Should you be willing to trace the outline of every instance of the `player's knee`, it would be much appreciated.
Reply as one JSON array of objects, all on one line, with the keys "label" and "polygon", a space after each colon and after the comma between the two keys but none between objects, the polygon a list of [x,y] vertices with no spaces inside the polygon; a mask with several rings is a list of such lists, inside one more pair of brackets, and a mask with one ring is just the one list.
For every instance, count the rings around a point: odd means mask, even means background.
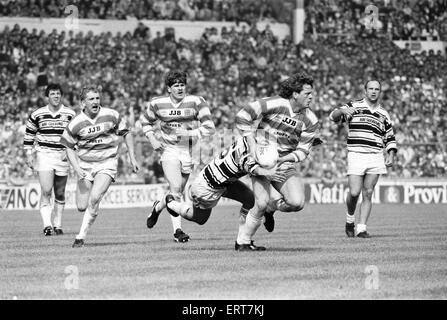
[{"label": "player's knee", "polygon": [[370,188],[364,188],[362,191],[362,195],[364,199],[366,199],[370,200],[372,197],[373,191],[374,193],[374,189]]},{"label": "player's knee", "polygon": [[298,198],[300,199],[295,199],[287,200],[287,204],[290,206],[290,210],[291,212],[300,211],[304,208],[305,204],[304,198]]},{"label": "player's knee", "polygon": [[350,189],[349,191],[349,195],[353,198],[358,198],[360,195],[361,190],[354,189]]},{"label": "player's knee", "polygon": [[255,203],[259,211],[265,211],[267,209],[268,205],[268,199],[257,199]]}]

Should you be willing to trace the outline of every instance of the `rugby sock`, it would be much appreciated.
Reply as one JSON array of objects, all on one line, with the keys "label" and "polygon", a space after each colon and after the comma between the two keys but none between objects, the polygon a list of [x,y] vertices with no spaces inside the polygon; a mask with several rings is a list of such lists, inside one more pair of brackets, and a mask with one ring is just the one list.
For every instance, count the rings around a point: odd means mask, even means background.
[{"label": "rugby sock", "polygon": [[44,205],[40,208],[40,212],[42,219],[44,227],[52,226],[51,220],[52,212],[53,211],[52,207],[48,204],[49,205]]},{"label": "rugby sock", "polygon": [[237,243],[240,244],[250,244],[252,240],[252,238],[262,223],[262,218],[257,218],[252,215],[250,211],[247,215],[245,222],[241,228],[239,229],[239,233],[237,239]]},{"label": "rugby sock", "polygon": [[362,232],[366,231],[366,224],[357,224],[357,234],[361,232]]},{"label": "rugby sock", "polygon": [[79,234],[76,237],[76,239],[85,239],[85,238],[90,227],[94,222],[97,216],[97,212],[91,213],[89,208],[88,207],[84,214],[83,220]]},{"label": "rugby sock", "polygon": [[181,229],[181,216],[174,217],[170,215],[171,219],[174,232],[174,234],[177,229]]},{"label": "rugby sock", "polygon": [[54,205],[53,214],[53,226],[56,228],[61,228],[62,224],[61,223],[63,210],[64,210],[65,203],[63,202],[61,202],[55,201]]},{"label": "rugby sock", "polygon": [[348,213],[346,215],[346,222],[352,224],[350,223],[354,223],[355,221],[355,216],[353,213],[352,215]]}]

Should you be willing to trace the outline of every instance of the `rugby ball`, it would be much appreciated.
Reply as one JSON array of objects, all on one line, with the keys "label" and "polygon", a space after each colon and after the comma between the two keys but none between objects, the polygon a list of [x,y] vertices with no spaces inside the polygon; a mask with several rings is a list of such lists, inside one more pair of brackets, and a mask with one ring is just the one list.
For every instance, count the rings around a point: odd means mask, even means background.
[{"label": "rugby ball", "polygon": [[262,167],[268,169],[273,168],[276,164],[279,156],[278,154],[277,145],[266,141],[267,142],[258,142],[256,145],[256,149],[255,154],[257,163]]}]

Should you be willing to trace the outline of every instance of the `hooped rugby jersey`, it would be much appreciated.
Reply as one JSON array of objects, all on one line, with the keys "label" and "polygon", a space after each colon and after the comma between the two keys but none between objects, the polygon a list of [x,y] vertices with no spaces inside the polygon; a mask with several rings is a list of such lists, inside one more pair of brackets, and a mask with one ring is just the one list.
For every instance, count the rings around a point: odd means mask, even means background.
[{"label": "hooped rugby jersey", "polygon": [[[343,115],[340,121],[348,124],[347,150],[352,152],[369,153],[382,153],[384,148],[387,152],[393,149],[397,151],[397,146],[394,132],[391,120],[388,112],[380,105],[375,110],[371,109],[365,99],[350,102],[340,107],[341,109],[344,108],[355,107],[355,112],[351,119],[349,120]],[[333,121],[332,112],[329,116]]]},{"label": "hooped rugby jersey", "polygon": [[102,161],[111,158],[117,157],[120,140],[120,137],[123,137],[130,131],[124,119],[123,120],[117,111],[109,108],[101,107],[98,115],[93,119],[86,115],[83,111],[79,114],[68,124],[61,137],[60,143],[68,148],[77,150],[80,160],[90,162]]},{"label": "hooped rugby jersey", "polygon": [[[289,100],[278,96],[260,99],[250,103],[241,110],[239,112],[236,117],[236,126],[241,131],[244,136],[252,134],[266,136],[267,139],[276,141],[278,148],[279,155],[282,156],[292,153],[299,161],[303,161],[308,155],[312,146],[312,142],[316,135],[319,128],[318,120],[315,114],[308,108],[303,108],[297,114],[293,111]],[[257,128],[254,124],[259,121]]]},{"label": "hooped rugby jersey", "polygon": [[240,137],[229,147],[224,150],[219,156],[215,158],[201,170],[200,174],[202,175],[209,186],[215,189],[223,188],[236,181],[247,174],[251,174],[259,165],[249,153],[249,148],[246,137]]},{"label": "hooped rugby jersey", "polygon": [[215,127],[211,117],[211,113],[208,105],[202,96],[187,95],[180,103],[174,104],[169,96],[158,97],[154,98],[147,104],[147,108],[141,120],[143,132],[147,136],[149,132],[155,132],[158,122],[160,131],[158,136],[163,145],[177,145],[184,141],[189,142],[190,138],[186,139],[176,133],[177,129],[182,129],[190,131],[192,138],[190,143],[195,144],[200,136],[212,136],[215,132]]},{"label": "hooped rugby jersey", "polygon": [[30,150],[34,148],[38,151],[65,152],[65,146],[59,143],[61,135],[68,124],[75,116],[75,111],[67,107],[62,105],[57,112],[52,112],[48,105],[33,111],[29,116],[26,125],[26,130],[23,143],[25,149]]}]

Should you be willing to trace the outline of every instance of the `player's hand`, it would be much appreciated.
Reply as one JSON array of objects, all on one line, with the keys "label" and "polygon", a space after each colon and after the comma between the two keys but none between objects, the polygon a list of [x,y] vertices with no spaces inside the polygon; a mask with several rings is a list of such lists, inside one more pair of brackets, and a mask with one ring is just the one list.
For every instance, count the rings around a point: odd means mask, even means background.
[{"label": "player's hand", "polygon": [[131,163],[133,172],[136,173],[138,172],[140,168],[139,169],[139,165],[138,163],[135,159],[131,159]]},{"label": "player's hand", "polygon": [[87,172],[84,170],[80,168],[79,168],[75,170],[80,180],[81,179],[85,179],[86,175],[87,177]]},{"label": "player's hand", "polygon": [[34,156],[31,154],[27,154],[26,159],[26,163],[29,168],[33,170],[34,170]]},{"label": "player's hand", "polygon": [[392,167],[394,163],[394,156],[390,155],[387,155],[385,161],[385,166],[388,167]]},{"label": "player's hand", "polygon": [[161,151],[163,148],[163,146],[161,142],[157,140],[153,140],[152,142],[151,140],[151,144],[154,150],[157,151]]},{"label": "player's hand", "polygon": [[265,170],[262,175],[265,176],[266,179],[270,181],[279,182],[284,182],[287,178],[287,172],[284,168],[280,168],[279,164],[278,166],[277,164],[276,166],[270,169],[263,169]]},{"label": "player's hand", "polygon": [[350,107],[346,108],[340,109],[345,116],[348,120],[351,120],[354,114],[358,112],[357,111],[354,107]]}]

